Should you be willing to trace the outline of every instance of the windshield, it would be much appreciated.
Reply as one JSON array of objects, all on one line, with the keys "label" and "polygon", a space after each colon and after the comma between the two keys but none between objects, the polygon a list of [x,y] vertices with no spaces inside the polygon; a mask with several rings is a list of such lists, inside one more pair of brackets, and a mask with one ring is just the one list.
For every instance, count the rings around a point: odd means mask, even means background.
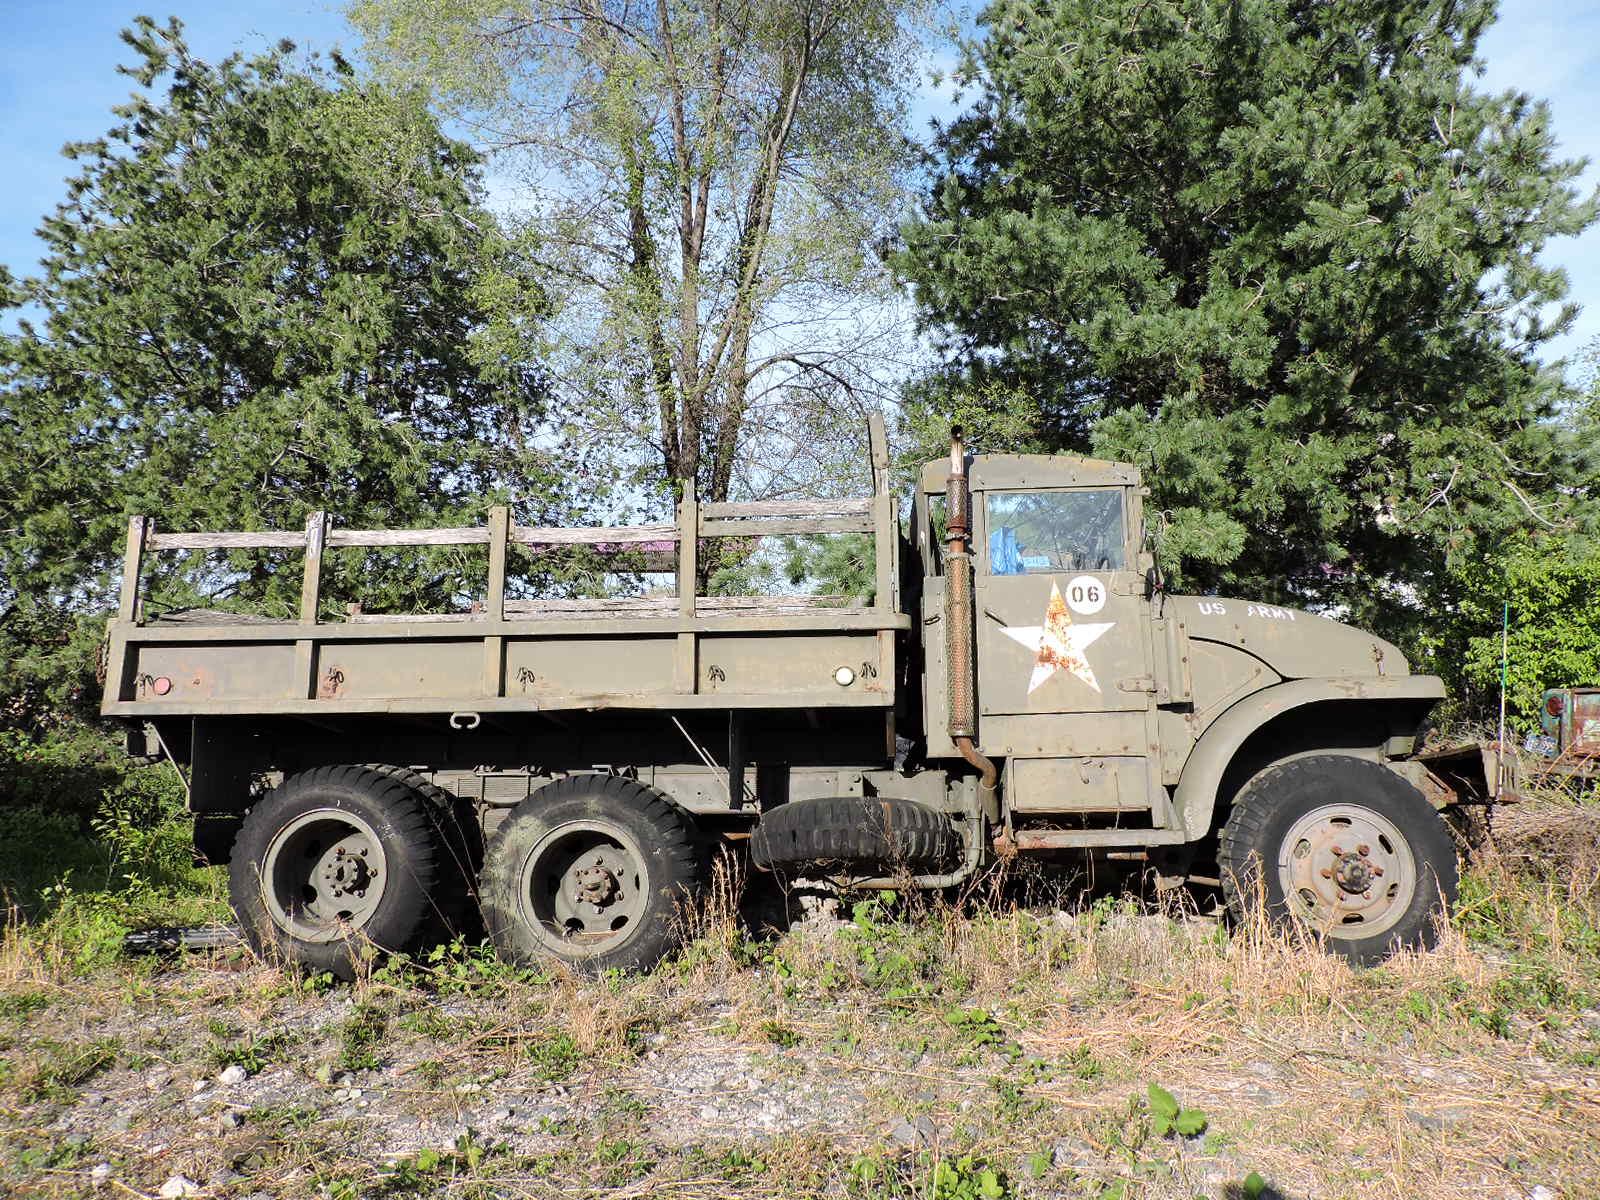
[{"label": "windshield", "polygon": [[986,497],[989,550],[989,574],[1014,575],[1063,571],[1112,571],[1125,569],[1123,506],[1119,488],[1098,490],[988,493]]}]

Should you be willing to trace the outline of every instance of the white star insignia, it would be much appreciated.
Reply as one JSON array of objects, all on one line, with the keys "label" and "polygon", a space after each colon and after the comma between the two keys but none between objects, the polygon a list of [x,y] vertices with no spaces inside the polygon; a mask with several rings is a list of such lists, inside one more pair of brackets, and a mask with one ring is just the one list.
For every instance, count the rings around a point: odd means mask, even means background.
[{"label": "white star insignia", "polygon": [[1026,648],[1037,652],[1028,690],[1029,695],[1051,678],[1057,670],[1066,669],[1097,692],[1101,690],[1094,672],[1084,653],[1085,649],[1114,626],[1114,622],[1074,625],[1057,584],[1052,580],[1052,589],[1042,627],[1005,627],[1002,632]]}]

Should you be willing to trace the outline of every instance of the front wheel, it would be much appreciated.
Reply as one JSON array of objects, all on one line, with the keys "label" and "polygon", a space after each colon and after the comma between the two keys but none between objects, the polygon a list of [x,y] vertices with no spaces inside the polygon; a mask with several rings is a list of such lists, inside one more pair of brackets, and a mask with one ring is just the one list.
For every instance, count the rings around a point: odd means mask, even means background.
[{"label": "front wheel", "polygon": [[678,902],[698,882],[697,852],[686,814],[658,792],[625,778],[576,774],[544,786],[517,806],[496,831],[487,845],[480,887],[485,923],[500,954],[526,965],[551,956],[583,970],[648,970],[677,944]]},{"label": "front wheel", "polygon": [[1258,774],[1239,794],[1219,840],[1223,889],[1233,916],[1242,920],[1261,903],[1274,924],[1302,923],[1353,962],[1371,966],[1398,948],[1431,949],[1436,943],[1440,917],[1455,900],[1458,881],[1457,857],[1446,825],[1420,792],[1394,772],[1377,763],[1344,755],[1314,755],[1282,763]]}]

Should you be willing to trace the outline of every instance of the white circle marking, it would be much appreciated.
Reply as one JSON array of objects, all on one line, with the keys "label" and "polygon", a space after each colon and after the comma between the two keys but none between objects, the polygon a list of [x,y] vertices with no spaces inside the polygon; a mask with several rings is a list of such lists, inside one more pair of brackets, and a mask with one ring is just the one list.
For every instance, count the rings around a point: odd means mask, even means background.
[{"label": "white circle marking", "polygon": [[1106,602],[1107,587],[1104,581],[1090,575],[1081,575],[1069,580],[1065,590],[1065,599],[1072,612],[1084,616],[1091,616],[1101,612]]}]

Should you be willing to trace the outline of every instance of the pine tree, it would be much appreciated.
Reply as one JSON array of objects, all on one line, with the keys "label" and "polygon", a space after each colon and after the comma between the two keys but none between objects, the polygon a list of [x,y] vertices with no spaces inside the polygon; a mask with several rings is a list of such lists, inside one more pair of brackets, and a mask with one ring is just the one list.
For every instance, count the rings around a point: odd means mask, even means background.
[{"label": "pine tree", "polygon": [[1519,93],[1489,95],[1474,88],[1476,46],[1495,9],[1490,1],[1000,0],[983,13],[984,36],[966,47],[961,73],[977,97],[937,139],[936,178],[899,261],[952,365],[924,388],[922,406],[948,405],[949,389],[1015,388],[1039,405],[1031,436],[1044,445],[1133,460],[1145,467],[1170,564],[1181,561],[1188,586],[1334,606],[1402,634],[1459,599],[1463,570],[1517,531],[1563,532],[1578,520],[1592,470],[1555,415],[1567,398],[1559,374],[1540,365],[1536,351],[1570,322],[1563,275],[1538,261],[1547,240],[1588,228],[1598,209],[1570,186],[1583,164],[1558,161],[1546,107]]}]

